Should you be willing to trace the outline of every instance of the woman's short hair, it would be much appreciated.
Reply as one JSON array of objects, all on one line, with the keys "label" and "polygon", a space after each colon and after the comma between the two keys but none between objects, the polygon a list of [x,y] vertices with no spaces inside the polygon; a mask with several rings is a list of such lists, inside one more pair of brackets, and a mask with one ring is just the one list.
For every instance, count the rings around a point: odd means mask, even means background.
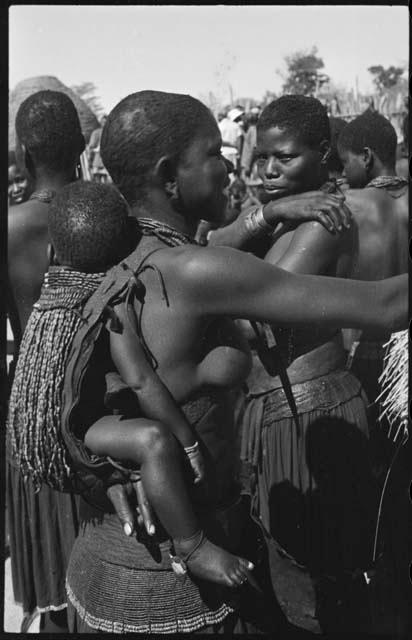
[{"label": "woman's short hair", "polygon": [[44,90],[31,95],[23,101],[18,110],[15,123],[17,137],[20,143],[24,145],[29,154],[35,167],[43,166],[52,171],[68,170],[82,150],[84,143],[78,114],[73,102],[66,94],[56,91]]},{"label": "woman's short hair", "polygon": [[101,154],[103,162],[115,184],[131,205],[145,198],[148,175],[162,156],[174,157],[178,158],[186,149],[199,131],[200,127],[207,119],[214,120],[212,114],[205,105],[191,96],[150,90],[145,90],[130,95],[123,99],[110,113],[102,133],[101,144]]},{"label": "woman's short hair", "polygon": [[257,123],[257,127],[258,131],[263,131],[273,127],[284,129],[300,139],[310,147],[315,148],[322,142],[326,140],[330,142],[330,132],[329,121],[326,109],[319,100],[315,98],[301,95],[285,95],[268,104],[264,109]]},{"label": "woman's short hair", "polygon": [[339,136],[338,143],[338,151],[350,151],[356,154],[361,154],[366,146],[372,150],[383,164],[393,166],[396,161],[397,137],[396,132],[389,120],[379,113],[368,110],[347,124]]}]

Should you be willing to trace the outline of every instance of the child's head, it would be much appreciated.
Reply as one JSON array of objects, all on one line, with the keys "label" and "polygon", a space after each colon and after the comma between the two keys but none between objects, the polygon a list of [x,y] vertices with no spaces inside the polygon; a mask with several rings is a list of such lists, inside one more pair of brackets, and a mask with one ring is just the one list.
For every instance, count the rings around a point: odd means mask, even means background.
[{"label": "child's head", "polygon": [[131,224],[132,219],[128,218],[129,209],[126,202],[116,188],[110,185],[103,185],[90,182],[77,181],[62,188],[56,195],[49,207],[49,228],[50,238],[59,264],[80,271],[91,273],[104,272],[130,254],[136,245],[137,233]]},{"label": "child's head", "polygon": [[338,140],[338,149],[348,183],[353,188],[362,188],[374,177],[381,174],[385,169],[394,172],[396,159],[397,137],[395,129],[389,121],[379,113],[368,110],[347,124],[341,133]]},{"label": "child's head", "polygon": [[22,102],[17,112],[15,125],[19,152],[24,152],[26,166],[30,173],[34,174],[37,169],[42,168],[50,172],[71,172],[84,148],[84,140],[77,111],[71,99],[65,93],[46,90],[35,93]]},{"label": "child's head", "polygon": [[260,176],[267,192],[272,198],[319,188],[327,177],[326,165],[330,147],[330,128],[326,109],[317,99],[300,95],[286,95],[269,104],[263,111],[257,123],[257,156]]}]

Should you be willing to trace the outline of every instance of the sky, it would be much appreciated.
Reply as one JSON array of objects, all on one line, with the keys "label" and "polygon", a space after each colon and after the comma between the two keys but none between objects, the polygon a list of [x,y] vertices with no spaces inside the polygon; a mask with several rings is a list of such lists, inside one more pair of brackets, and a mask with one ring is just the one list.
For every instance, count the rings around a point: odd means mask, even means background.
[{"label": "sky", "polygon": [[227,5],[199,6],[104,6],[68,5],[62,6],[20,5],[9,8],[9,85],[11,90],[19,80],[39,75],[53,75],[69,86],[89,81],[96,85],[96,92],[105,111],[110,111],[118,101],[130,93],[144,89],[150,89],[188,93],[200,99],[211,91],[226,105],[230,102],[231,90],[233,98],[250,97],[260,101],[266,90],[280,92],[283,81],[279,72],[285,71],[284,56],[316,46],[325,64],[324,70],[336,84],[353,89],[357,81],[360,92],[367,93],[373,90],[372,80],[367,68],[379,64],[383,66],[409,64],[409,15],[407,6],[270,6],[266,5],[232,6]]}]

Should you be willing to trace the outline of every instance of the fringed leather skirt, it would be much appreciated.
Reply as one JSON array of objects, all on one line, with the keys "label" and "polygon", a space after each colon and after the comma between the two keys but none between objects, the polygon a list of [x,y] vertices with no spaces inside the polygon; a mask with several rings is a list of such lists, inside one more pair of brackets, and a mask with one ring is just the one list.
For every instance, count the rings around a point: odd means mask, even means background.
[{"label": "fringed leather skirt", "polygon": [[256,512],[264,528],[277,543],[282,552],[299,565],[317,573],[334,573],[363,564],[371,552],[373,522],[376,511],[376,490],[370,467],[368,439],[367,401],[359,381],[349,371],[337,370],[312,380],[292,386],[299,416],[299,434],[283,389],[273,390],[248,399],[243,420],[242,459],[254,469],[257,481],[254,498]]}]

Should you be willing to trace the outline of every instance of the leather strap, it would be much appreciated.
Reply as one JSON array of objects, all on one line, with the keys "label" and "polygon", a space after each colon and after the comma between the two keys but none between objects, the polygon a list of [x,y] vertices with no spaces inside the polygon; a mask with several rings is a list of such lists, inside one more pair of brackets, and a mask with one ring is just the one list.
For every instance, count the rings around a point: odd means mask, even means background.
[{"label": "leather strap", "polygon": [[279,375],[296,427],[298,437],[301,437],[301,430],[298,411],[286,367],[283,360],[273,329],[265,323],[261,325],[262,330],[259,329],[259,325],[255,322],[251,320],[251,325],[255,333],[257,340],[257,351],[262,363],[268,374],[272,377]]}]

